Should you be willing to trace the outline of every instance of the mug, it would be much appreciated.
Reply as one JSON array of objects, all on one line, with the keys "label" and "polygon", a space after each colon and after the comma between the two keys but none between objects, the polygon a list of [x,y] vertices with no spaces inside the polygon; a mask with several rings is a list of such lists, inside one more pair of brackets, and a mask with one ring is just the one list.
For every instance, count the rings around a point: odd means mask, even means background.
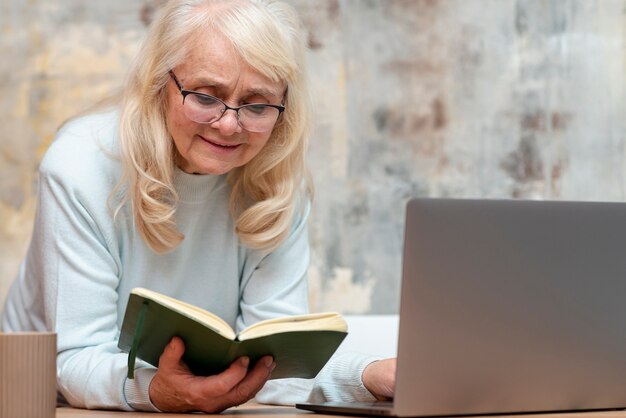
[{"label": "mug", "polygon": [[54,418],[56,411],[56,333],[46,332],[19,332],[15,333],[0,333],[0,418],[30,418],[34,417],[49,418]]}]

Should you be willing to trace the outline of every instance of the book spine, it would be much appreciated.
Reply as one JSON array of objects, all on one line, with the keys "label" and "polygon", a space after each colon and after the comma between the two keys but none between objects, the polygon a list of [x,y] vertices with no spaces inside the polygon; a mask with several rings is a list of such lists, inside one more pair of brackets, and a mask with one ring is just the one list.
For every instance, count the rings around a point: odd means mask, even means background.
[{"label": "book spine", "polygon": [[147,310],[149,301],[144,299],[134,331],[132,344],[128,356],[128,360],[127,364],[128,368],[128,373],[127,375],[128,379],[134,379],[134,371],[136,359],[136,354],[141,336],[145,314]]}]

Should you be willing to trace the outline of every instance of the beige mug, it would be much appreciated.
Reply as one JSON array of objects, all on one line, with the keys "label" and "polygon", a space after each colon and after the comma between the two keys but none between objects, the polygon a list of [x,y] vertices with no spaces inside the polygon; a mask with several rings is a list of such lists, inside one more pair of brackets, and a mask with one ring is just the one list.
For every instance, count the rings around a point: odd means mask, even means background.
[{"label": "beige mug", "polygon": [[56,411],[56,334],[47,332],[21,332],[17,333],[0,333],[0,418],[30,418],[34,417],[49,418],[54,418]]}]

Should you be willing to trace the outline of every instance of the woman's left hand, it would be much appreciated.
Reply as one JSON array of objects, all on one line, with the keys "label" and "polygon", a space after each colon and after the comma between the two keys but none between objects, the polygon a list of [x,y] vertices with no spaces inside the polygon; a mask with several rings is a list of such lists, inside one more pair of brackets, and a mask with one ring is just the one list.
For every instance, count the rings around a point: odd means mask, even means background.
[{"label": "woman's left hand", "polygon": [[396,369],[396,358],[390,358],[370,363],[364,370],[362,376],[362,380],[365,387],[379,400],[386,400],[394,398]]}]

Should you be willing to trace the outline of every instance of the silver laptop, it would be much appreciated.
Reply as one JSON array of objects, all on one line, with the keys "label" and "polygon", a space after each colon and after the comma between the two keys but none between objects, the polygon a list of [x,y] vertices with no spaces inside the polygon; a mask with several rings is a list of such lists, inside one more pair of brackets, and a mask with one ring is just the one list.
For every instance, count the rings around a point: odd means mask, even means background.
[{"label": "silver laptop", "polygon": [[430,416],[611,409],[626,409],[626,204],[622,203],[425,199],[413,199],[407,205],[395,400],[389,405],[323,405],[297,404],[299,408],[321,412],[365,415]]}]

